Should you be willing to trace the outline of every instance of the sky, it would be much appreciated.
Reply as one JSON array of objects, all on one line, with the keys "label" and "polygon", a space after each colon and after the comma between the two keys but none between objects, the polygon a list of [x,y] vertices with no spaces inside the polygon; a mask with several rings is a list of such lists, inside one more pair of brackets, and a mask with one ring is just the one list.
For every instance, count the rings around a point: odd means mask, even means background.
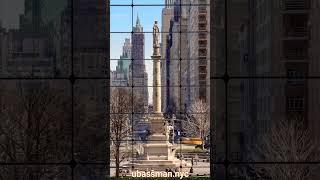
[{"label": "sky", "polygon": [[[18,29],[19,27],[19,15],[24,13],[24,1],[18,0],[0,0],[0,22],[2,25],[4,27],[8,29]],[[12,11],[12,9],[15,9],[15,11]]]},{"label": "sky", "polygon": [[[153,66],[151,58],[153,48],[152,31],[153,25],[155,20],[157,20],[160,31],[161,29],[161,16],[162,10],[164,6],[158,6],[160,5],[164,5],[165,0],[134,0],[134,4],[149,4],[153,3],[159,5],[157,6],[134,6],[133,8],[130,6],[111,6],[110,13],[110,32],[112,32],[110,38],[110,44],[111,70],[115,70],[116,64],[117,66],[117,61],[122,53],[122,47],[126,37],[131,39],[132,23],[132,17],[133,19],[133,27],[136,23],[137,15],[139,16],[141,25],[142,25],[145,33],[145,59],[146,70],[148,74],[148,86],[152,86],[153,76],[152,78],[153,70]],[[131,4],[131,0],[113,0],[110,4]],[[152,87],[149,87],[149,103],[152,103]],[[127,32],[125,33],[118,33],[120,32]],[[133,10],[133,17],[132,14],[132,8]]]}]

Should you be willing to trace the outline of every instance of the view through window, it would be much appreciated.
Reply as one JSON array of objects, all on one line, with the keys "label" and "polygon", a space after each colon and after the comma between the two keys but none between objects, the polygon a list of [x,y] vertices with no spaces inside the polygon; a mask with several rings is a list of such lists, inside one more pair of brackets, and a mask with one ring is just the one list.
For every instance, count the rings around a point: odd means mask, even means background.
[{"label": "view through window", "polygon": [[0,180],[20,180],[113,179],[117,176],[175,176],[205,179],[230,179],[319,180],[319,104],[320,100],[319,33],[320,4],[317,0],[124,0],[0,0]]},{"label": "view through window", "polygon": [[111,70],[110,129],[110,151],[111,155],[110,168],[110,176],[143,176],[149,174],[149,177],[157,177],[156,172],[167,173],[179,173],[187,176],[194,175],[206,177],[210,177],[210,33],[210,2],[205,0],[193,1],[159,0],[153,1],[139,0],[131,1],[111,1],[110,8],[110,54],[111,58],[110,65]]}]

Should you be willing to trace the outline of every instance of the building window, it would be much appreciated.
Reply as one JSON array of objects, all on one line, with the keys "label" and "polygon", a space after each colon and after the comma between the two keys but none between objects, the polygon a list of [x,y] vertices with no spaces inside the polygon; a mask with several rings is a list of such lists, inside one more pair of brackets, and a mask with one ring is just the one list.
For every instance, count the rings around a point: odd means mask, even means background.
[{"label": "building window", "polygon": [[232,151],[231,156],[232,161],[239,161],[240,159],[240,153],[238,152],[233,152]]},{"label": "building window", "polygon": [[299,97],[287,97],[287,110],[290,112],[300,112],[304,110],[304,98],[302,97],[297,96]]},{"label": "building window", "polygon": [[243,61],[246,62],[248,61],[248,54],[246,53],[243,57]]},{"label": "building window", "polygon": [[288,80],[287,81],[289,85],[299,85],[304,84],[304,72],[299,71],[295,70],[288,70],[287,73]]}]

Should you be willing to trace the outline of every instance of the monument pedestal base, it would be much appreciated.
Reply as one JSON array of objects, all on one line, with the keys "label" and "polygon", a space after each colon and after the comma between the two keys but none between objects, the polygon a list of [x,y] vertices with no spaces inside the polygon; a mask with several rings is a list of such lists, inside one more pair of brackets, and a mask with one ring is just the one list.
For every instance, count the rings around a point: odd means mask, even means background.
[{"label": "monument pedestal base", "polygon": [[151,125],[151,131],[152,135],[148,138],[148,143],[143,145],[144,151],[143,155],[140,159],[132,161],[131,166],[133,171],[137,170],[142,171],[152,171],[150,170],[159,171],[165,171],[166,169],[170,169],[174,171],[189,172],[190,168],[191,168],[191,164],[179,159],[175,157],[176,148],[173,144],[169,143],[169,132],[167,124],[162,114],[155,114],[148,119]]}]

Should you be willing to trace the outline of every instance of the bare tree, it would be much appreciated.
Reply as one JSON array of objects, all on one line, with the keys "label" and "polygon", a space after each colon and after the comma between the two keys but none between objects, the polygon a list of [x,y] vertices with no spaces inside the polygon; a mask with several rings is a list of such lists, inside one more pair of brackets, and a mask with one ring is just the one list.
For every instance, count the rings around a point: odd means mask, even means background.
[{"label": "bare tree", "polygon": [[[317,148],[313,142],[312,136],[309,130],[301,123],[296,120],[282,120],[278,122],[263,135],[261,139],[261,143],[257,144],[252,153],[252,159],[255,161],[280,162],[306,162],[314,160],[319,158]],[[252,168],[256,177],[268,176],[272,179],[293,180],[306,180],[313,176],[317,169],[318,171],[320,166],[312,164],[297,164],[276,164],[260,166],[261,165],[256,165]]]},{"label": "bare tree", "polygon": [[193,136],[200,137],[202,140],[202,149],[204,149],[205,140],[208,135],[209,135],[210,131],[210,122],[208,112],[209,108],[207,104],[202,100],[196,100],[191,106],[189,110],[187,112],[187,118],[185,122],[184,121],[183,129],[189,136]]},{"label": "bare tree", "polygon": [[[86,81],[75,81],[73,92],[74,92],[73,109],[73,154],[76,161],[80,163],[105,163],[109,157],[108,150],[109,147],[107,141],[107,126],[109,117],[107,112],[108,108],[105,97],[106,93],[104,88],[101,88],[100,83],[106,83],[104,80],[100,81],[93,81],[90,80]],[[90,168],[86,166],[79,165],[75,174],[75,179],[91,179],[95,177],[105,177],[109,170],[104,166],[95,166]]]},{"label": "bare tree", "polygon": [[120,177],[119,176],[120,163],[129,156],[128,152],[122,151],[120,150],[121,146],[122,143],[126,140],[128,140],[132,128],[130,122],[130,113],[132,110],[132,98],[134,98],[130,95],[130,91],[127,90],[123,88],[116,88],[111,91],[110,109],[110,137],[112,142],[111,153],[114,158],[115,158],[116,170],[116,177]]},{"label": "bare tree", "polygon": [[[68,119],[70,118],[65,111],[69,109],[68,100],[63,96],[61,91],[51,89],[40,86],[27,89],[20,86],[18,90],[10,91],[3,91],[2,104],[0,111],[0,162],[39,162],[43,163],[50,162],[61,162],[66,160],[70,154],[69,148],[70,136],[68,136],[69,129]],[[22,175],[26,180],[33,179],[44,179],[51,177],[60,176],[61,172],[59,167],[40,166],[32,167],[24,167],[4,166],[0,170],[0,179],[21,179]]]}]

